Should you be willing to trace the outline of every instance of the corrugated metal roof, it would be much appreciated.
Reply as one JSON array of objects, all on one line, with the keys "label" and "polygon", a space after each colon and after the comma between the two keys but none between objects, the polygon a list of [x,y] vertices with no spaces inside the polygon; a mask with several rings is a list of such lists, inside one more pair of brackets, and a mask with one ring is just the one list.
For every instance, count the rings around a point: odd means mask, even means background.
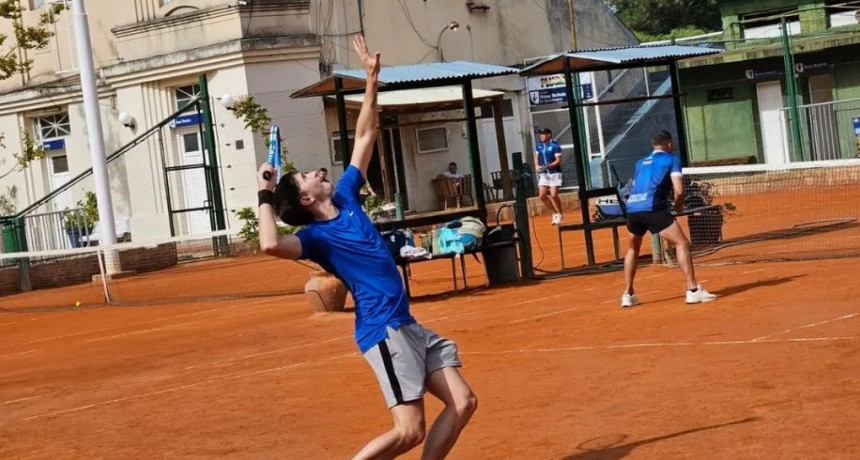
[{"label": "corrugated metal roof", "polygon": [[[392,87],[407,86],[422,82],[455,84],[470,80],[517,73],[518,69],[487,64],[462,61],[446,62],[384,67],[380,70],[379,81],[380,86]],[[291,94],[292,98],[330,95],[335,93],[334,79],[338,77],[343,79],[344,90],[355,90],[363,88],[367,72],[363,70],[340,70],[318,82]]]},{"label": "corrugated metal roof", "polygon": [[679,60],[719,53],[723,50],[705,47],[674,45],[669,44],[665,45],[609,48],[578,51],[572,51],[547,58],[531,65],[521,70],[523,76],[563,72],[565,59],[570,60],[571,70],[580,71],[586,70],[590,67],[604,66],[614,64],[626,64],[641,63],[645,65],[656,61]]},{"label": "corrugated metal roof", "polygon": [[[405,90],[388,91],[379,93],[377,101],[378,106],[390,110],[395,110],[401,107],[405,108],[410,106],[423,105],[434,105],[457,104],[462,106],[463,97],[462,88],[458,86],[439,87]],[[481,100],[504,96],[503,92],[479,89],[473,89],[473,100]],[[357,105],[363,104],[364,94],[345,95],[346,104]]]}]

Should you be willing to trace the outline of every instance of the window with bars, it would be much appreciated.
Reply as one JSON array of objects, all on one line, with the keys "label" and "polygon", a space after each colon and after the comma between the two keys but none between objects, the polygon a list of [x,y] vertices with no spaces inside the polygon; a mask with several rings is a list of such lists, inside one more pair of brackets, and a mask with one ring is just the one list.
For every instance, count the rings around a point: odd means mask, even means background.
[{"label": "window with bars", "polygon": [[191,85],[178,87],[175,89],[176,109],[177,111],[183,107],[200,95],[200,88],[199,84],[193,84]]},{"label": "window with bars", "polygon": [[[344,146],[341,140],[340,131],[336,131],[332,133],[331,139],[332,161],[333,164],[342,164],[344,156]],[[349,131],[348,134],[349,144],[352,145],[354,141],[354,131]]]},{"label": "window with bars", "polygon": [[34,130],[38,140],[42,140],[56,138],[71,135],[69,116],[67,112],[39,117],[34,119]]}]

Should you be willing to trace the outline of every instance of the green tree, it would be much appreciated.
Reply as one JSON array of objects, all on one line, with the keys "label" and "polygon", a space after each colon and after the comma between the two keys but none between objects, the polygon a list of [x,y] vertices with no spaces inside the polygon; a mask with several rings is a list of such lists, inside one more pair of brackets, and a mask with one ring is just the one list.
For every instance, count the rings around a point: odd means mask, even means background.
[{"label": "green tree", "polygon": [[615,10],[621,20],[643,41],[648,41],[689,36],[710,32],[718,31],[722,29],[720,13],[716,0],[605,0]]},{"label": "green tree", "polygon": [[[5,80],[17,74],[28,76],[33,64],[33,59],[24,59],[22,51],[44,49],[53,35],[50,29],[58,14],[66,7],[61,3],[57,3],[40,15],[39,22],[34,26],[27,26],[23,24],[22,11],[19,0],[0,0],[0,20],[12,21],[14,43],[7,47],[8,36],[0,33],[0,80]],[[6,169],[5,160],[0,160],[0,180],[14,172],[26,169],[33,161],[44,158],[46,152],[32,137],[27,131],[23,129],[21,151],[12,155],[15,161],[10,169]],[[17,187],[6,187],[6,192],[0,195],[0,215],[12,214],[16,211],[17,195]],[[5,136],[0,132],[0,148],[5,148],[3,141]]]}]

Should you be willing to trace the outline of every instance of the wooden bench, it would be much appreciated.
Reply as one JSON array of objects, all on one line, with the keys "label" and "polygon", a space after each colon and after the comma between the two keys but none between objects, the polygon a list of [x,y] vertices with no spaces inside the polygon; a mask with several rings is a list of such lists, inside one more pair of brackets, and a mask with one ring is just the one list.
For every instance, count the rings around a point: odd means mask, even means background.
[{"label": "wooden bench", "polygon": [[404,285],[408,299],[411,298],[410,280],[410,265],[418,263],[440,260],[450,260],[451,264],[453,287],[454,285],[454,292],[458,292],[458,283],[456,266],[456,262],[459,258],[464,289],[468,287],[467,280],[467,276],[465,258],[467,255],[479,253],[479,250],[466,251],[462,254],[449,253],[441,254],[433,254],[431,258],[418,257],[414,258],[406,258],[398,257],[394,259],[400,268],[403,275]]},{"label": "wooden bench", "polygon": [[[566,268],[564,260],[564,246],[562,236],[564,232],[575,231],[580,231],[604,229],[612,229],[615,260],[620,260],[621,256],[620,241],[618,227],[626,226],[626,217],[616,217],[587,224],[583,223],[578,223],[562,224],[558,225],[558,234],[560,250],[562,269]],[[709,210],[720,208],[720,205],[709,205],[700,207],[686,209],[679,213],[672,211],[672,214],[677,217],[703,214]]]}]

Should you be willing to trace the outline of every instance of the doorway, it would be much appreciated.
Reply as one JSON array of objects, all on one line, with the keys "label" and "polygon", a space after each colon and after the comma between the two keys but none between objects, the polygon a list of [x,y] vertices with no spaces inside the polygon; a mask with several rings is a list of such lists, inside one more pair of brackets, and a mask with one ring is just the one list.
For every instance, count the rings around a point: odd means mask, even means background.
[{"label": "doorway", "polygon": [[788,146],[784,113],[781,109],[783,108],[783,99],[781,81],[760,83],[756,85],[761,134],[761,140],[766,164],[782,164],[788,161]]}]

